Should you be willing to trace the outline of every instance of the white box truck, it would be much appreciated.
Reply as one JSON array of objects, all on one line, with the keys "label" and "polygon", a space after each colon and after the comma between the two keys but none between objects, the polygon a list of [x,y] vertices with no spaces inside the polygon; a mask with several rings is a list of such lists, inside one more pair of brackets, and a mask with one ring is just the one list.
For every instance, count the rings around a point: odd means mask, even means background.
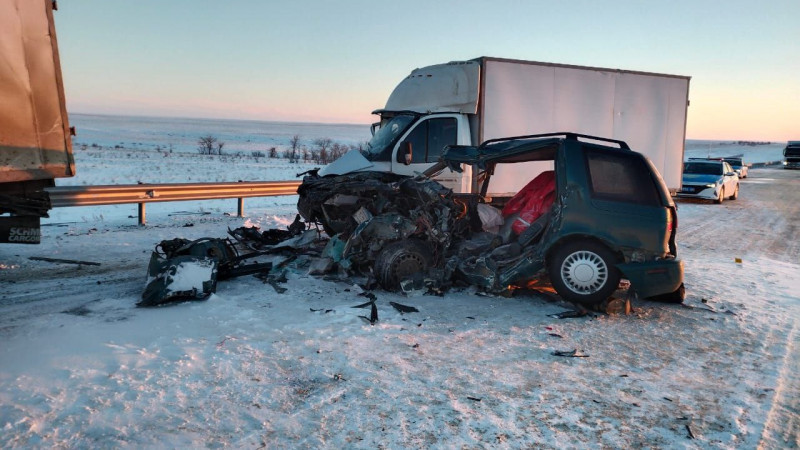
[{"label": "white box truck", "polygon": [[[471,60],[447,63],[416,69],[395,88],[383,108],[375,111],[381,121],[373,125],[373,136],[362,158],[354,152],[320,171],[320,175],[345,173],[354,170],[369,170],[411,175],[422,172],[436,162],[445,145],[477,145],[489,139],[557,132],[571,132],[623,140],[634,150],[644,154],[653,162],[672,192],[680,188],[682,173],[690,77],[632,71],[484,57]],[[538,173],[549,168],[539,163],[507,164],[492,177],[489,195],[504,195],[516,192]],[[476,183],[468,169],[462,174],[447,171],[436,179],[458,192],[470,192]]]},{"label": "white box truck", "polygon": [[0,0],[0,243],[40,243],[40,217],[46,217],[51,204],[45,188],[54,186],[54,178],[74,176],[75,172],[71,140],[71,129],[68,122],[53,15],[54,0]]}]

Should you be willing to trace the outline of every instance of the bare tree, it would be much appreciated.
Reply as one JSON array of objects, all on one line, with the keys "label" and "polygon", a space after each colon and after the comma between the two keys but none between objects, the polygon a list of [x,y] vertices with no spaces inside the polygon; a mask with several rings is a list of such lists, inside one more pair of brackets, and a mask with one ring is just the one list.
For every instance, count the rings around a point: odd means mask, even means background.
[{"label": "bare tree", "polygon": [[330,162],[332,162],[338,159],[349,151],[348,147],[344,144],[334,143],[331,148],[329,156]]},{"label": "bare tree", "polygon": [[269,157],[272,158],[276,158],[278,157],[278,153],[276,147],[271,147],[269,150]]},{"label": "bare tree", "polygon": [[314,141],[314,145],[316,146],[315,155],[315,162],[318,164],[327,164],[330,159],[329,152],[331,145],[332,147],[333,141],[329,138],[319,138]]},{"label": "bare tree", "polygon": [[297,152],[299,147],[300,137],[299,135],[294,135],[290,140],[290,145],[291,151],[289,159],[289,163],[298,163],[298,157]]},{"label": "bare tree", "polygon": [[198,145],[197,149],[200,154],[207,155],[211,155],[215,154],[215,147],[219,139],[211,135],[201,136],[197,141]]},{"label": "bare tree", "polygon": [[223,150],[222,150],[225,143],[220,141],[221,142],[217,142],[217,154],[219,155],[223,155]]}]

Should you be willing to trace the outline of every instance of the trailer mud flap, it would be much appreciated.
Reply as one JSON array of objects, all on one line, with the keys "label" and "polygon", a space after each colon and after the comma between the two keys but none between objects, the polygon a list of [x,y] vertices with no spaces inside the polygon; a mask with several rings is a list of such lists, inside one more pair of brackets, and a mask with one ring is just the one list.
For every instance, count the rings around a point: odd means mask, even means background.
[{"label": "trailer mud flap", "polygon": [[31,244],[40,244],[41,239],[40,222],[40,217],[36,216],[11,216],[9,217],[0,217],[0,243]]}]

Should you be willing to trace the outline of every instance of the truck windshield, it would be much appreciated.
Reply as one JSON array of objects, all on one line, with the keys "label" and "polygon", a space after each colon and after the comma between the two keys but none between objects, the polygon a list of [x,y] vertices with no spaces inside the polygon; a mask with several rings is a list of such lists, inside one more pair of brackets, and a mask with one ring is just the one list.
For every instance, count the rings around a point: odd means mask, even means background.
[{"label": "truck windshield", "polygon": [[791,157],[796,157],[800,156],[800,147],[786,147],[784,151],[784,156]]},{"label": "truck windshield", "polygon": [[362,151],[363,155],[370,161],[391,161],[393,146],[396,141],[415,120],[417,116],[405,114],[396,116],[381,126],[375,133],[370,141],[368,142],[366,150]]}]

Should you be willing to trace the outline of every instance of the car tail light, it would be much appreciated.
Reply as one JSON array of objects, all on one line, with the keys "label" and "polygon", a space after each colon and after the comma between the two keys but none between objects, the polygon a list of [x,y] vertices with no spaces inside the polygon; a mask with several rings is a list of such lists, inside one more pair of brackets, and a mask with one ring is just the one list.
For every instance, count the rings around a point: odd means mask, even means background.
[{"label": "car tail light", "polygon": [[673,213],[671,208],[669,208],[665,211],[667,212],[667,217],[666,221],[667,225],[667,231],[671,233],[676,226],[675,219],[672,217],[676,216]]}]

